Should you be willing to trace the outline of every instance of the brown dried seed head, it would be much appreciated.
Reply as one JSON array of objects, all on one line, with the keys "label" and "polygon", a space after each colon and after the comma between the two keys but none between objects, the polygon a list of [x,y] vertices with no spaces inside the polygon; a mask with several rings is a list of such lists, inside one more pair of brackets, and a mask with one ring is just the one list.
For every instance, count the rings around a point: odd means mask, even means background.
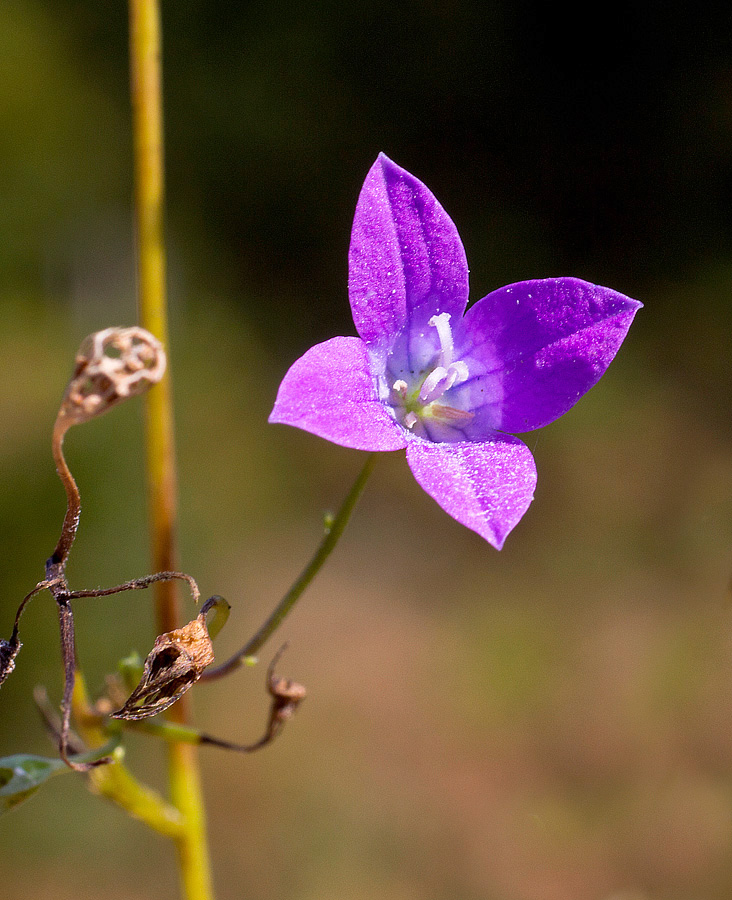
[{"label": "brown dried seed head", "polygon": [[304,686],[288,678],[275,676],[270,681],[269,686],[269,690],[272,696],[293,703],[298,703],[305,698],[307,692]]},{"label": "brown dried seed head", "polygon": [[0,685],[5,681],[15,668],[15,659],[22,645],[17,639],[9,641],[4,640],[0,640]]},{"label": "brown dried seed head", "polygon": [[306,696],[307,692],[303,685],[289,678],[276,675],[274,670],[277,663],[287,645],[283,645],[275,656],[270,665],[268,673],[268,689],[272,699],[267,733],[260,743],[262,746],[276,737],[286,722],[293,717],[299,706]]},{"label": "brown dried seed head", "polygon": [[202,671],[213,662],[214,658],[213,646],[208,631],[204,615],[200,616],[180,628],[160,636],[156,639],[156,643],[174,646],[187,653],[193,665]]},{"label": "brown dried seed head", "polygon": [[74,372],[65,392],[58,416],[67,420],[68,424],[78,424],[103,413],[121,401],[144,392],[152,385],[160,381],[165,371],[166,359],[162,345],[152,334],[139,327],[124,328],[109,328],[88,336],[83,342],[76,356]]},{"label": "brown dried seed head", "polygon": [[213,646],[206,627],[205,614],[201,615],[181,628],[158,636],[150,653],[145,661],[141,680],[122,708],[111,714],[114,718],[137,720],[156,715],[171,706],[198,680],[205,669],[214,659]]},{"label": "brown dried seed head", "polygon": [[270,714],[269,732],[271,738],[274,738],[286,721],[293,717],[307,693],[306,688],[302,685],[287,678],[278,678],[270,681],[269,690],[273,699]]}]

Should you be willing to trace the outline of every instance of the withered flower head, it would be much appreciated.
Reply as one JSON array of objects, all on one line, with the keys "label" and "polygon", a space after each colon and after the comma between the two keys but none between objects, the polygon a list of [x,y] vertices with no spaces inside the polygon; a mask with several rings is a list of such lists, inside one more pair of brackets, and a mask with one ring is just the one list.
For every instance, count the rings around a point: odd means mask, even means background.
[{"label": "withered flower head", "polygon": [[[279,708],[280,718],[289,718],[295,711],[300,702],[305,698],[307,692],[305,687],[301,684],[285,677],[273,675],[270,679],[269,684],[269,691],[271,695],[275,700]],[[282,714],[286,709],[287,713],[283,716]]]},{"label": "withered flower head", "polygon": [[289,719],[293,717],[301,702],[305,699],[307,692],[303,685],[289,678],[276,675],[275,668],[287,645],[283,645],[273,659],[268,669],[268,689],[272,699],[268,728],[262,743],[266,743],[276,737]]},{"label": "withered flower head", "polygon": [[142,393],[162,378],[166,364],[165,352],[160,342],[150,333],[139,327],[120,328],[114,327],[91,334],[83,341],[76,356],[74,371],[63,398],[58,417],[69,425],[81,423],[105,412],[121,401]]},{"label": "withered flower head", "polygon": [[157,637],[153,647],[144,664],[142,678],[122,708],[110,715],[115,719],[138,720],[154,716],[170,707],[198,680],[203,672],[214,660],[213,646],[207,628],[204,610],[200,615],[183,627]]},{"label": "withered flower head", "polygon": [[4,640],[0,640],[0,686],[15,668],[15,659],[22,645],[17,639],[9,641]]}]

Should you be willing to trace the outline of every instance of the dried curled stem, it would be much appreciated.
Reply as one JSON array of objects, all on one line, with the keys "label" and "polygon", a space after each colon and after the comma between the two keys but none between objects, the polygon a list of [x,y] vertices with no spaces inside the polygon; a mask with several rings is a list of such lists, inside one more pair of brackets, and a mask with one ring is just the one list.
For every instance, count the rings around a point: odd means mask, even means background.
[{"label": "dried curled stem", "polygon": [[[46,563],[45,578],[22,601],[16,615],[11,641],[0,641],[0,685],[13,670],[21,645],[18,634],[19,619],[28,601],[41,590],[48,589],[57,603],[64,673],[64,686],[61,708],[59,747],[61,758],[72,768],[83,771],[109,761],[109,758],[80,762],[70,758],[69,734],[72,697],[75,679],[76,661],[74,626],[71,600],[78,596],[98,596],[104,593],[114,593],[117,589],[101,592],[70,592],[65,573],[66,563],[78,529],[80,514],[80,495],[63,453],[63,441],[67,430],[73,425],[82,423],[107,411],[121,401],[140,394],[161,379],[165,371],[166,359],[162,344],[152,335],[140,327],[110,328],[90,335],[83,341],[75,359],[74,371],[64,393],[53,431],[52,448],[56,468],[67,494],[67,507],[60,537],[53,553]],[[162,573],[119,589],[136,589],[167,577],[183,577],[191,582],[197,598],[198,589],[189,577],[176,573]]]},{"label": "dried curled stem", "polygon": [[[0,685],[15,668],[15,660],[22,645],[18,635],[19,620],[30,598],[47,589],[57,604],[64,674],[64,686],[59,716],[49,714],[47,699],[41,705],[48,727],[58,741],[60,756],[69,767],[83,772],[112,761],[110,756],[84,754],[79,740],[71,733],[71,716],[77,668],[72,601],[143,589],[157,582],[179,579],[188,582],[195,603],[201,598],[195,579],[182,572],[164,571],[106,589],[70,590],[64,570],[78,529],[80,513],[80,494],[64,457],[63,442],[67,429],[104,413],[123,400],[141,393],[161,379],[165,368],[165,354],[159,341],[140,327],[107,329],[86,337],[76,356],[74,370],[63,397],[53,431],[53,456],[68,499],[61,535],[52,555],[46,562],[45,577],[22,601],[17,611],[10,641],[0,640]],[[214,660],[212,640],[226,621],[230,607],[224,599],[215,595],[204,604],[198,617],[185,626],[160,635],[144,664],[141,680],[120,710],[110,713],[111,703],[101,714],[155,730],[142,721],[170,707],[201,677]],[[236,744],[197,732],[194,741],[245,752],[257,750],[274,739],[305,697],[305,688],[291,680],[277,676],[274,670],[284,648],[277,653],[268,670],[267,683],[272,705],[264,737],[250,745]],[[280,607],[245,649],[260,647],[285,614]],[[241,664],[242,652],[216,673],[219,677]],[[105,745],[100,754],[110,752]],[[157,727],[171,730],[169,725]]]},{"label": "dried curled stem", "polygon": [[288,721],[292,718],[307,694],[306,688],[301,684],[289,678],[277,675],[275,669],[281,657],[287,648],[285,643],[276,653],[267,670],[267,689],[271,698],[271,702],[267,725],[263,737],[251,744],[240,744],[215,737],[204,733],[200,734],[200,743],[234,751],[249,753],[254,752],[266,746],[278,736]]},{"label": "dried curled stem", "polygon": [[38,593],[48,587],[48,582],[44,580],[25,596],[18,607],[10,640],[0,640],[0,686],[15,668],[15,659],[21,648],[22,644],[19,639],[19,621],[26,606],[30,599]]},{"label": "dried curled stem", "polygon": [[46,577],[52,577],[63,569],[78,529],[80,513],[80,495],[63,453],[63,440],[68,429],[104,413],[122,401],[142,393],[161,379],[166,368],[166,357],[163,347],[155,337],[144,329],[135,326],[127,328],[114,327],[89,335],[82,343],[76,355],[73,374],[67,385],[53,430],[52,451],[57,470],[67,494],[67,509],[59,541],[49,562],[55,570]]},{"label": "dried curled stem", "polygon": [[80,515],[80,495],[63,453],[63,440],[66,432],[72,425],[79,424],[104,413],[120,402],[143,392],[161,379],[165,371],[166,359],[162,345],[152,334],[138,327],[124,328],[113,327],[89,335],[82,343],[76,356],[74,370],[63,397],[54,428],[52,445],[54,460],[67,495],[67,508],[60,537],[52,555],[46,563],[46,582],[57,603],[65,680],[61,706],[62,726],[59,747],[61,756],[70,767],[83,771],[109,760],[105,759],[91,763],[76,763],[68,757],[68,737],[76,663],[73,615],[65,572],[66,563],[77,532]]}]

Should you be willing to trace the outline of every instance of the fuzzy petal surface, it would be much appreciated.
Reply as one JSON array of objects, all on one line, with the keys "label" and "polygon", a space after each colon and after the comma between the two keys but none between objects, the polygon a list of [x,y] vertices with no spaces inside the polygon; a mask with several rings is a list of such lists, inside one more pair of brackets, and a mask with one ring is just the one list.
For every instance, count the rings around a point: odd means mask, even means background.
[{"label": "fuzzy petal surface", "polygon": [[387,346],[405,326],[409,332],[423,329],[431,316],[447,311],[456,321],[463,313],[468,299],[468,269],[464,249],[455,225],[434,196],[424,184],[381,153],[367,175],[360,194],[354,218],[349,254],[349,295],[354,320],[358,333],[367,343]]},{"label": "fuzzy petal surface", "polygon": [[477,410],[483,401],[492,405],[491,425],[501,431],[522,432],[544,426],[562,415],[600,379],[617,352],[641,304],[618,292],[574,278],[557,278],[522,282],[499,289],[480,300],[464,315],[456,342],[474,377],[460,389],[471,394],[470,406]]},{"label": "fuzzy petal surface", "polygon": [[280,385],[269,421],[294,426],[346,447],[369,451],[389,451],[404,448],[406,444],[405,433],[378,396],[370,369],[366,345],[357,337],[337,337],[313,347],[291,366]]},{"label": "fuzzy petal surface", "polygon": [[493,439],[479,443],[435,443],[414,437],[407,445],[407,461],[418,483],[451,517],[480,535],[497,549],[501,549],[507,536],[524,515],[533,498],[536,481],[536,467],[529,448],[517,438],[507,435],[495,435]]}]

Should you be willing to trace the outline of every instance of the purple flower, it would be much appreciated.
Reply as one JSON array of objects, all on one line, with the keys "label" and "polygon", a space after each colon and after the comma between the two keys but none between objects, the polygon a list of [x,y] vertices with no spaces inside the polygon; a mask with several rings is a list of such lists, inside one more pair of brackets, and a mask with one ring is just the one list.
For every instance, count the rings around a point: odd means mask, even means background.
[{"label": "purple flower", "polygon": [[349,254],[349,297],[358,337],[337,337],[311,348],[292,366],[281,383],[270,421],[293,425],[344,446],[367,451],[391,451],[406,448],[408,464],[419,484],[447,513],[499,549],[532,502],[536,479],[535,461],[526,445],[510,433],[531,431],[557,419],[599,380],[621,345],[640,303],[614,291],[570,277],[520,282],[492,292],[465,312],[468,296],[468,269],[464,250],[454,224],[426,186],[381,153],[367,175],[356,208]]}]

